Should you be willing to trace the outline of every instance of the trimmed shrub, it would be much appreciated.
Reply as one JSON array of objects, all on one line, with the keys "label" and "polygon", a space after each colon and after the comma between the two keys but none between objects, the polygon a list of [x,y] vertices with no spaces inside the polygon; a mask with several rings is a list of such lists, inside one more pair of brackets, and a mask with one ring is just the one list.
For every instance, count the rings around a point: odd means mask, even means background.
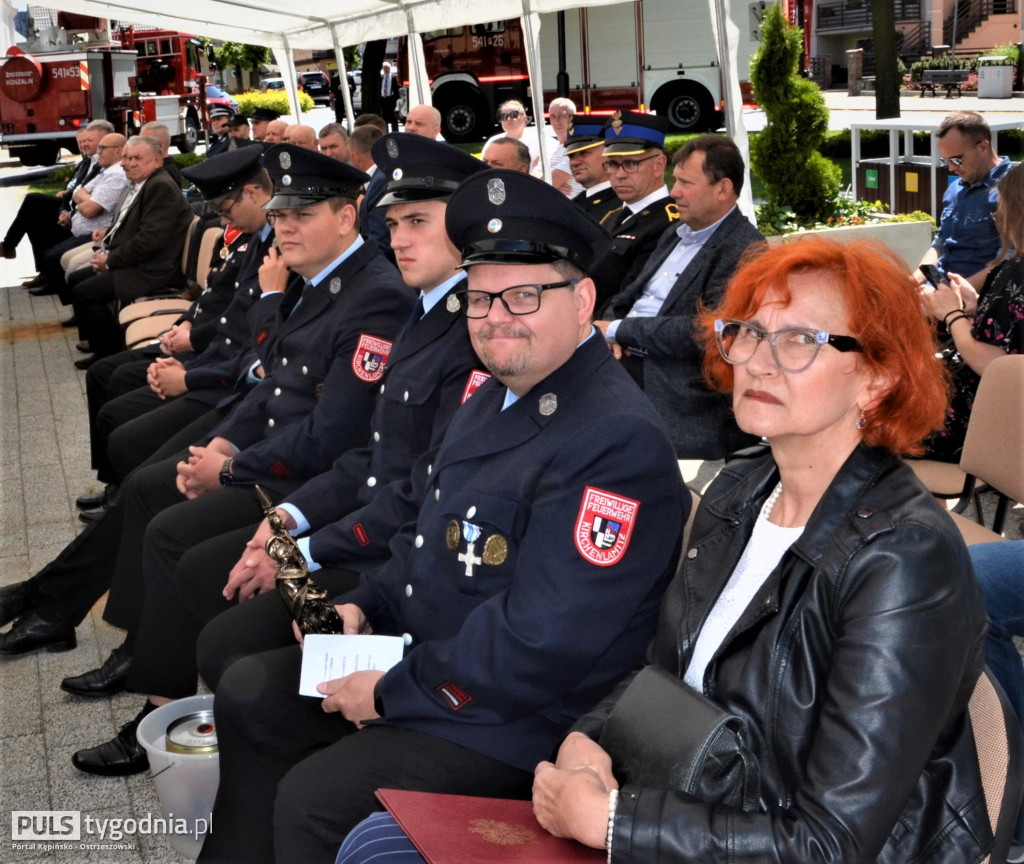
[{"label": "trimmed shrub", "polygon": [[756,100],[765,113],[767,122],[766,129],[750,141],[752,169],[763,181],[771,206],[785,209],[790,208],[799,218],[806,218],[823,211],[836,196],[841,184],[841,169],[818,151],[828,130],[828,111],[818,85],[796,74],[803,45],[801,29],[789,27],[780,4],[773,4],[766,13],[763,21],[761,45],[751,63],[751,82]]},{"label": "trimmed shrub", "polygon": [[[239,105],[239,112],[250,118],[256,108],[267,108],[283,115],[290,114],[291,109],[288,100],[286,92],[282,90],[263,93],[257,92],[248,92],[236,95],[235,98]],[[311,111],[316,107],[313,99],[303,90],[298,93],[301,113]]]}]

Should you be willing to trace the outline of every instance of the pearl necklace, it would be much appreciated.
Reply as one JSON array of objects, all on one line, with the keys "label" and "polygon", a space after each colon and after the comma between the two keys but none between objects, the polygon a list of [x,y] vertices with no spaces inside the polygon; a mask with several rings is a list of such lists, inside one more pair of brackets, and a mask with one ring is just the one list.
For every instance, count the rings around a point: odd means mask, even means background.
[{"label": "pearl necklace", "polygon": [[761,513],[762,518],[766,521],[770,521],[771,516],[778,499],[782,492],[782,484],[779,480],[763,507]]}]

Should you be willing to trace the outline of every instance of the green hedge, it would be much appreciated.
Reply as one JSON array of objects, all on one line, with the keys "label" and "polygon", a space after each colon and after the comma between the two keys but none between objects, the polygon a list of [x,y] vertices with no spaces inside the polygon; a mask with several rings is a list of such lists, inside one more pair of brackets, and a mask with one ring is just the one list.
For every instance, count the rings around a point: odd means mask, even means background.
[{"label": "green hedge", "polygon": [[[291,110],[285,90],[279,91],[269,91],[265,93],[255,92],[250,92],[239,94],[234,97],[239,105],[239,111],[247,117],[251,116],[256,108],[267,108],[283,115],[290,114]],[[316,107],[313,99],[304,91],[298,93],[301,113],[311,111]]]}]

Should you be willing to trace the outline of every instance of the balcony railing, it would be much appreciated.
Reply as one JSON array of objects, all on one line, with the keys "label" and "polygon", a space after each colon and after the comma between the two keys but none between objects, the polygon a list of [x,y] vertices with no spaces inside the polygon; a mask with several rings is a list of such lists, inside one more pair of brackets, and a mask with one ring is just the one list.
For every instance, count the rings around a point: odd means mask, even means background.
[{"label": "balcony railing", "polygon": [[[817,8],[817,32],[845,30],[871,29],[872,25],[871,4],[870,0],[838,0],[838,2],[822,3]],[[922,19],[921,0],[894,0],[896,21],[913,21]]]}]

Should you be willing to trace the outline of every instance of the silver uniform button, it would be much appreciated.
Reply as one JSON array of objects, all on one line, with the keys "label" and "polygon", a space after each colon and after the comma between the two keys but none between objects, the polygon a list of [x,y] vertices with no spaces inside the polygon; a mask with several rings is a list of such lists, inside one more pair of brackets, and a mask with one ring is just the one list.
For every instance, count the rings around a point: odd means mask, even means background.
[{"label": "silver uniform button", "polygon": [[407,402],[409,398],[409,392],[405,390],[403,397],[403,401]]},{"label": "silver uniform button", "polygon": [[380,388],[380,392],[382,395],[385,391],[385,386],[383,383]]},{"label": "silver uniform button", "polygon": [[380,436],[379,432],[375,431],[373,435],[373,439],[376,443],[380,441]]},{"label": "silver uniform button", "polygon": [[414,544],[416,548],[422,548],[424,541],[423,535],[418,535],[415,539]]},{"label": "silver uniform button", "polygon": [[308,374],[308,367],[304,365],[302,368],[302,372],[303,376]]},{"label": "silver uniform button", "polygon": [[273,418],[268,419],[268,426],[272,428],[275,426],[275,422]]},{"label": "silver uniform button", "polygon": [[696,547],[695,547],[688,550],[686,557],[691,560],[695,559],[698,555],[698,551]]},{"label": "silver uniform button", "polygon": [[469,506],[471,507],[467,510],[466,517],[468,519],[472,519],[475,515],[478,509],[474,506]]},{"label": "silver uniform button", "polygon": [[276,396],[280,396],[282,391],[281,392],[281,388],[275,388],[274,395]]},{"label": "silver uniform button", "polygon": [[372,476],[367,479],[367,486],[372,487],[376,486],[377,480],[375,477]]},{"label": "silver uniform button", "polygon": [[427,474],[428,476],[432,474],[432,464],[430,465],[428,465],[427,472]]},{"label": "silver uniform button", "polygon": [[403,644],[407,647],[412,645],[413,639],[412,635],[407,632],[402,634]]},{"label": "silver uniform button", "polygon": [[413,596],[413,588],[411,584],[407,584],[405,588],[405,593],[407,598]]},{"label": "silver uniform button", "polygon": [[439,501],[440,495],[440,491],[438,487],[436,490],[435,488],[435,501]]},{"label": "silver uniform button", "polygon": [[227,322],[227,321],[226,317],[222,317],[220,320],[221,325],[222,324],[226,324]]},{"label": "silver uniform button", "polygon": [[285,357],[283,357],[281,363],[282,361],[282,366],[287,366],[288,364],[288,359]]},{"label": "silver uniform button", "polygon": [[227,337],[225,339],[225,344],[228,345],[232,344],[232,342],[231,338]]}]

